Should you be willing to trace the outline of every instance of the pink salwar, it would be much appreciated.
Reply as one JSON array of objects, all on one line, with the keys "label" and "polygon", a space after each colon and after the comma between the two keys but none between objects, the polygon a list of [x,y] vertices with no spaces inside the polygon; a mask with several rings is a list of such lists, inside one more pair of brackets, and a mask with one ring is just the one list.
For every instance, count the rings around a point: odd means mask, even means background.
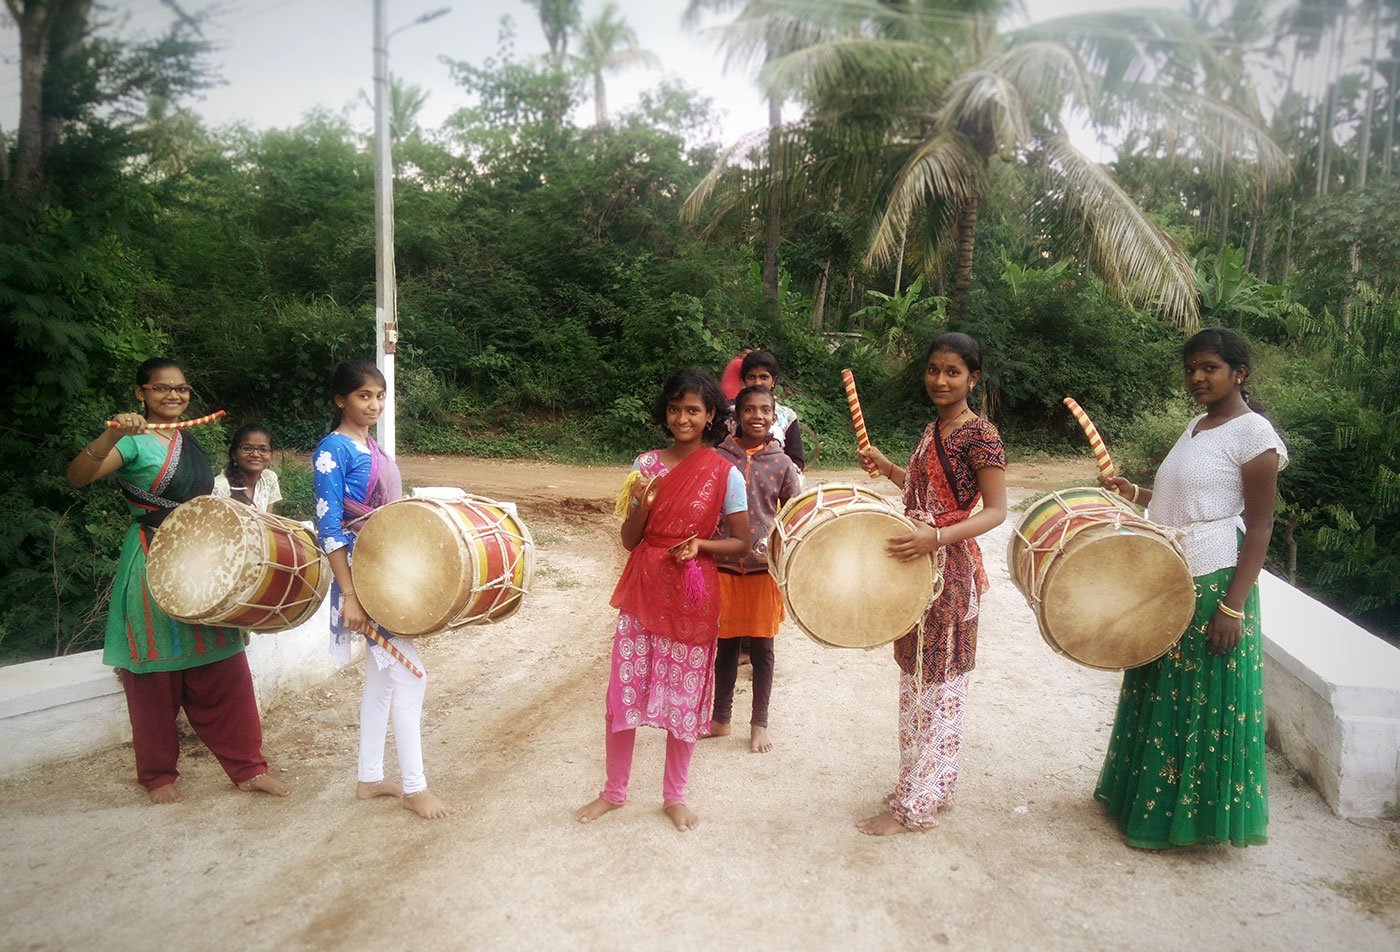
[{"label": "pink salwar", "polygon": [[663,790],[664,803],[683,802],[695,741],[709,733],[709,712],[713,702],[715,642],[692,646],[652,632],[638,622],[631,612],[621,611],[616,627],[606,705],[606,783],[599,796],[618,805],[626,800],[637,726],[653,726],[668,731]]},{"label": "pink salwar", "polygon": [[961,754],[968,675],[963,674],[946,681],[925,684],[921,695],[914,676],[902,672],[900,679],[899,741],[901,754],[898,784],[889,800],[890,812],[904,827],[928,828],[936,826],[936,810],[952,803],[957,781]]}]

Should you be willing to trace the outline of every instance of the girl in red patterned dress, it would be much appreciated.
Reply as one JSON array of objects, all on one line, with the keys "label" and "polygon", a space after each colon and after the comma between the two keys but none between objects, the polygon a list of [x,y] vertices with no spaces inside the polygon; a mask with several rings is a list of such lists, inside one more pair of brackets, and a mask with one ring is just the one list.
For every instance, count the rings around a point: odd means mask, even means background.
[{"label": "girl in red patterned dress", "polygon": [[[745,553],[749,540],[747,501],[743,476],[711,447],[726,435],[722,393],[713,378],[697,370],[681,370],[665,381],[652,418],[671,433],[673,444],[638,456],[624,496],[621,541],[630,554],[611,603],[620,610],[614,640],[605,714],[606,782],[598,797],[575,813],[579,821],[588,823],[625,804],[637,726],[656,726],[668,732],[662,807],[679,831],[693,829],[700,821],[684,801],[689,766],[697,739],[708,731],[714,688],[714,669],[719,617],[719,589],[714,556]],[[730,537],[713,539],[723,518]]]},{"label": "girl in red patterned dress", "polygon": [[1005,448],[995,427],[971,411],[967,400],[982,376],[980,346],[968,335],[952,332],[938,336],[928,350],[924,375],[925,391],[938,410],[905,469],[898,466],[873,447],[859,455],[902,489],[906,515],[921,525],[910,534],[889,540],[889,555],[906,562],[935,552],[944,582],[943,594],[930,606],[923,625],[921,653],[919,632],[911,632],[895,642],[895,656],[900,668],[900,769],[896,789],[886,797],[889,810],[856,823],[862,833],[884,835],[932,828],[938,808],[952,803],[960,761],[968,674],[974,666],[980,595],[989,587],[976,537],[1000,525],[1006,517]]}]

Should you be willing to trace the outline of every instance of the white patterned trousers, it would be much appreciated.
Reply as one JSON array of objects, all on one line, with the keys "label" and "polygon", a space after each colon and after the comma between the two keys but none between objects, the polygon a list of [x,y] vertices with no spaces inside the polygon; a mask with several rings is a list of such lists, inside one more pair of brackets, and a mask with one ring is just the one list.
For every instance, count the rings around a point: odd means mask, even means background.
[{"label": "white patterned trousers", "polygon": [[905,827],[928,828],[936,825],[935,815],[939,807],[951,804],[955,791],[961,755],[968,677],[965,673],[945,682],[926,683],[921,694],[912,675],[901,673],[899,719],[900,766],[898,783],[889,800],[891,814]]}]

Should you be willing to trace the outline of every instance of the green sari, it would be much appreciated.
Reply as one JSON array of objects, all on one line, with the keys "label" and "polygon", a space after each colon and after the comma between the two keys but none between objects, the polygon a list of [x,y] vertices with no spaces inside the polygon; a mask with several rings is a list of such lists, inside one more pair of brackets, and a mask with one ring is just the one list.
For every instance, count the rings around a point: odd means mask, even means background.
[{"label": "green sari", "polygon": [[1252,589],[1245,603],[1241,642],[1227,655],[1210,654],[1206,629],[1236,570],[1232,567],[1196,578],[1196,613],[1179,643],[1160,660],[1125,672],[1113,733],[1095,793],[1123,832],[1128,845],[1152,850],[1182,845],[1228,843],[1240,847],[1267,843],[1268,791],[1265,761],[1265,720],[1258,588]]},{"label": "green sari", "polygon": [[235,628],[188,624],[172,619],[154,602],[146,582],[147,553],[156,528],[178,503],[212,492],[213,474],[208,460],[195,441],[179,430],[169,447],[150,434],[123,437],[115,445],[125,464],[114,474],[135,520],[126,533],[115,576],[105,634],[103,663],[138,673],[166,672],[193,668],[232,657],[245,649],[244,633]]}]

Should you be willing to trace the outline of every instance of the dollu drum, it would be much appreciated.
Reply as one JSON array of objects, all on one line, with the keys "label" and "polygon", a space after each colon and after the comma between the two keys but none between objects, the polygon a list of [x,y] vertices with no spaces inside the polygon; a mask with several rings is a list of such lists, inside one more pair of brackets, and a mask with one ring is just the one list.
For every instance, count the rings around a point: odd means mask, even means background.
[{"label": "dollu drum", "polygon": [[312,533],[301,524],[226,498],[199,496],[176,507],[156,532],[148,553],[147,576],[151,596],[172,618],[189,623],[228,626],[273,633],[296,627],[313,615],[328,591],[332,572]]},{"label": "dollu drum", "polygon": [[368,615],[394,635],[419,636],[463,625],[492,623],[504,619],[519,609],[533,578],[534,541],[513,505],[463,493],[459,499],[407,498],[386,505],[371,513],[358,531],[352,563],[352,576],[357,597]]},{"label": "dollu drum", "polygon": [[1031,505],[1012,534],[1008,549],[1008,574],[1034,610],[1042,638],[1056,651],[1081,664],[1106,671],[1142,666],[1162,656],[1177,642],[1194,615],[1194,582],[1173,530],[1152,523],[1115,496],[1094,486],[1052,492]]},{"label": "dollu drum", "polygon": [[919,624],[930,602],[942,593],[942,580],[932,556],[908,562],[895,561],[884,548],[890,538],[913,532],[916,524],[890,506],[882,495],[852,484],[827,484],[808,489],[791,499],[776,516],[768,547],[769,566],[793,620],[811,639],[830,647],[874,648],[903,636]]}]

